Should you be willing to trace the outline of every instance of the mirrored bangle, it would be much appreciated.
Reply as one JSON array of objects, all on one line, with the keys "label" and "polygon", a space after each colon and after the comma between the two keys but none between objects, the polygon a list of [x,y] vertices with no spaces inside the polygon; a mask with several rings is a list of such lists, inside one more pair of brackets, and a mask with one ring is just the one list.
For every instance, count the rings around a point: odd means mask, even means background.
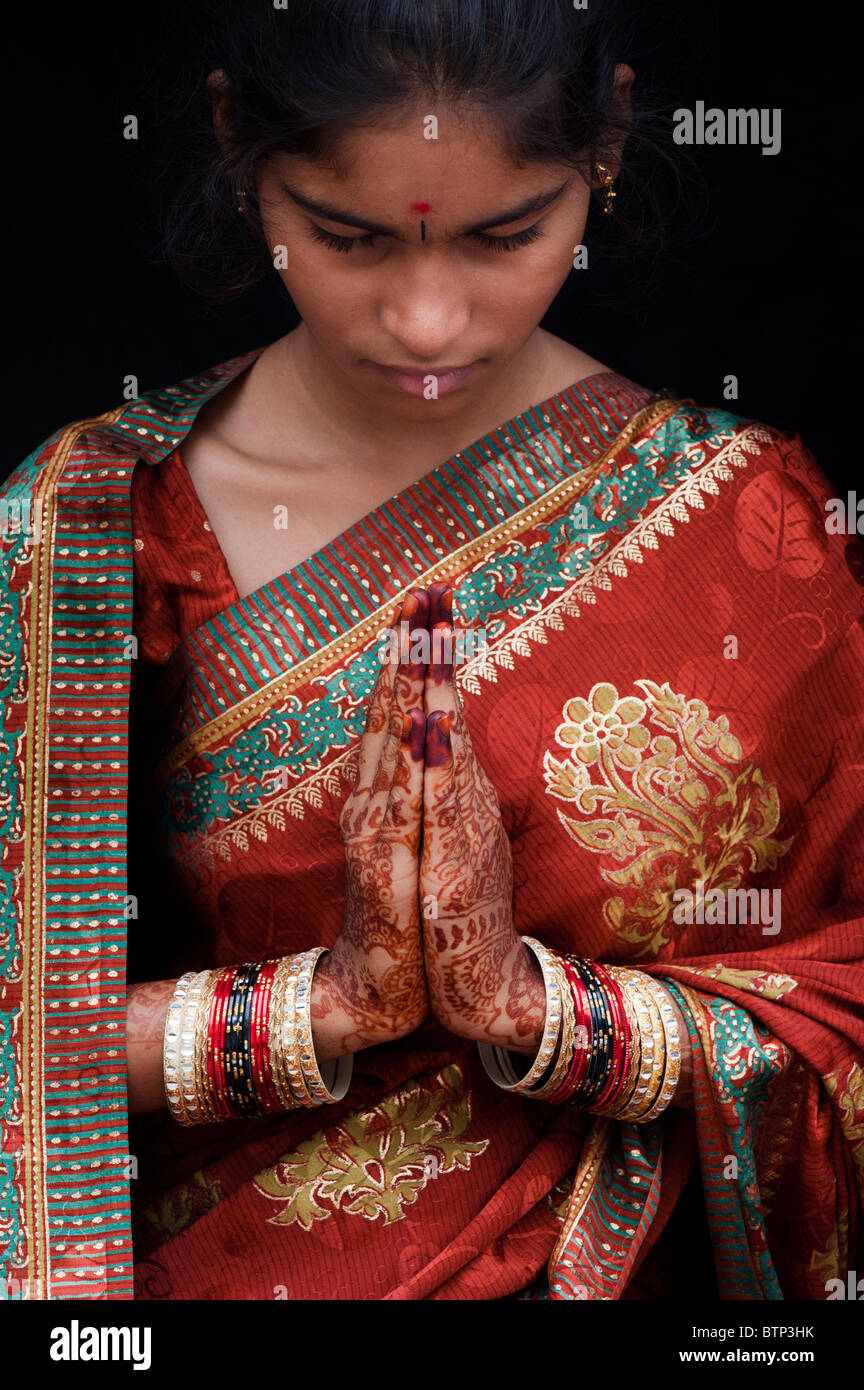
[{"label": "mirrored bangle", "polygon": [[547,1099],[553,1096],[561,1087],[571,1068],[575,1050],[575,1030],[576,1026],[575,1007],[567,976],[559,959],[553,957],[554,966],[558,980],[561,1009],[560,1043],[558,1055],[552,1074],[547,1082],[531,1092],[532,1096],[539,1099]]},{"label": "mirrored bangle", "polygon": [[280,960],[273,978],[269,1019],[269,1035],[268,1042],[272,1076],[275,1088],[283,1109],[288,1110],[298,1107],[300,1103],[293,1092],[286,1068],[286,1054],[283,1041],[287,983],[293,957],[287,956]]},{"label": "mirrored bangle", "polygon": [[285,978],[285,996],[282,1032],[282,1046],[285,1070],[296,1106],[310,1107],[316,1104],[305,1083],[300,1057],[303,1044],[300,1036],[302,1021],[298,1013],[298,1000],[297,991],[301,957],[294,956]]},{"label": "mirrored bangle", "polygon": [[[311,1018],[311,1006],[314,972],[321,957],[327,953],[327,948],[321,947],[308,952],[298,959],[301,963],[297,977],[297,995],[298,1034],[300,1043],[300,1063],[303,1080],[307,1092],[317,1104],[332,1103],[342,1099],[347,1092],[353,1072],[354,1056],[349,1054],[328,1061],[320,1068],[315,1055]],[[324,1080],[324,1070],[328,1076]]]},{"label": "mirrored bangle", "polygon": [[666,1067],[666,1039],[662,1016],[653,992],[646,987],[646,977],[640,974],[639,987],[650,1011],[652,1038],[654,1043],[652,1072],[649,1087],[636,1119],[641,1122],[659,1099]]},{"label": "mirrored bangle", "polygon": [[195,972],[186,972],[176,983],[168,1008],[163,1037],[163,1084],[169,1110],[175,1120],[182,1124],[188,1123],[183,1102],[180,1070],[181,1018],[187,991],[195,977]]}]

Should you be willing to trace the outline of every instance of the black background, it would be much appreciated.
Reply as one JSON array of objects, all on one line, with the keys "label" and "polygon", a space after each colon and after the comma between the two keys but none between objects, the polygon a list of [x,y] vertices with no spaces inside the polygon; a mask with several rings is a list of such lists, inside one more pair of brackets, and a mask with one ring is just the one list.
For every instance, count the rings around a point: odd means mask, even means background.
[{"label": "black background", "polygon": [[[857,79],[843,76],[844,42],[831,7],[793,6],[770,0],[643,0],[639,12],[644,74],[661,83],[674,105],[782,108],[782,150],[764,157],[759,147],[705,146],[692,151],[700,181],[687,178],[689,231],[672,243],[649,290],[613,304],[575,302],[572,291],[562,294],[543,323],[647,387],[663,388],[801,433],[839,488],[856,484],[858,451],[844,443],[858,381],[853,346],[855,314],[850,302],[851,237],[858,182],[857,163],[850,155]],[[176,19],[186,0],[151,0],[135,5],[105,0],[86,6],[44,2],[18,17],[5,68],[8,224],[14,241],[7,263],[8,404],[3,475],[60,425],[120,405],[125,375],[135,374],[141,391],[168,384],[281,334],[297,321],[278,285],[230,307],[202,306],[155,257],[156,224],[153,180],[162,136],[154,124],[153,82],[183,54]],[[733,372],[739,379],[738,402],[723,402],[723,378]],[[139,116],[139,140],[122,139],[123,116]]]}]

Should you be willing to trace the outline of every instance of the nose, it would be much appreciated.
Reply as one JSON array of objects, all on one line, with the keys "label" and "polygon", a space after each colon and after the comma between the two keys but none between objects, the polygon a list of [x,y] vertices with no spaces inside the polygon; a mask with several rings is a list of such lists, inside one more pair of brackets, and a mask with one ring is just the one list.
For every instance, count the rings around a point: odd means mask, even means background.
[{"label": "nose", "polygon": [[380,305],[380,320],[383,328],[400,346],[406,358],[440,361],[447,356],[447,349],[455,346],[468,327],[471,317],[470,289],[463,276],[432,251],[414,252],[403,257],[401,265],[388,267],[387,286]]}]

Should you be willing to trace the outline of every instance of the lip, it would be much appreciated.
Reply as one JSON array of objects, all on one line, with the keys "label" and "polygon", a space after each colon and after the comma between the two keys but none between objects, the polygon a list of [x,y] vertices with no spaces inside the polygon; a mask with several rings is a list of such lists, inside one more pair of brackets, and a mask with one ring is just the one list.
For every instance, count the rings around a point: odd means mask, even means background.
[{"label": "lip", "polygon": [[406,394],[417,396],[424,396],[426,388],[424,384],[428,377],[435,377],[437,384],[437,397],[458,388],[467,376],[479,364],[479,360],[462,366],[448,365],[406,368],[389,366],[375,362],[371,363],[392,386]]}]

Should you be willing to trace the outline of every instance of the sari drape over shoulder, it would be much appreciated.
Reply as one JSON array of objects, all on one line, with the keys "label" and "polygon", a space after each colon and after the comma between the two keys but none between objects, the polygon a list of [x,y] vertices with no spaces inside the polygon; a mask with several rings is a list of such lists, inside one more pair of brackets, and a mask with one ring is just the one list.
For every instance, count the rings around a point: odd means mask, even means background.
[{"label": "sari drape over shoulder", "polygon": [[[721,1299],[824,1298],[864,1260],[860,1195],[864,1165],[864,793],[864,554],[858,537],[829,534],[824,519],[831,486],[796,436],[649,392],[611,371],[583,380],[508,421],[349,527],[301,564],[241,600],[182,461],[182,443],[203,403],[253,361],[254,353],[55,434],[5,484],[0,611],[2,822],[0,918],[0,1271],[16,1297],[430,1299],[662,1297],[692,1286],[694,1265]],[[181,1130],[163,1112],[127,1119],[124,1020],[126,983],[333,944],[342,926],[345,872],[338,816],[350,786],[383,638],[407,586],[442,580],[455,585],[457,621],[487,638],[455,671],[476,751],[496,787],[513,852],[515,925],[554,949],[649,970],[676,995],[693,1050],[694,1106],[636,1126],[505,1094],[485,1074],[475,1047],[430,1021],[408,1039],[357,1054],[348,1096],[321,1109]]]}]

